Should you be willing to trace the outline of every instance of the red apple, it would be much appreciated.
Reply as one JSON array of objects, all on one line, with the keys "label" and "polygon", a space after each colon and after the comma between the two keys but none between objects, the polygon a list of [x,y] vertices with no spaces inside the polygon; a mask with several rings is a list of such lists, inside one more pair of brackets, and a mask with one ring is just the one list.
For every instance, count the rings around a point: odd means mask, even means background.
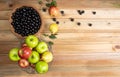
[{"label": "red apple", "polygon": [[29,47],[25,46],[19,50],[18,53],[19,56],[24,59],[28,59],[32,51]]},{"label": "red apple", "polygon": [[49,9],[49,14],[52,16],[57,16],[59,12],[57,7],[55,6],[51,6]]},{"label": "red apple", "polygon": [[20,59],[18,62],[19,66],[23,68],[27,67],[28,65],[29,67],[29,62],[25,59]]}]

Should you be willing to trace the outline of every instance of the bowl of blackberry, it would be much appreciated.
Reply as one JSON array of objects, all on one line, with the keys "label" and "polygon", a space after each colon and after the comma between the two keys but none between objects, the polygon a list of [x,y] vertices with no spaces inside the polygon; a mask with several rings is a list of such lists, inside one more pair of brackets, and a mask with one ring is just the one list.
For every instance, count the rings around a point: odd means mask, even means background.
[{"label": "bowl of blackberry", "polygon": [[10,17],[11,29],[11,30],[13,33],[14,34],[18,37],[21,38],[23,38],[29,35],[37,35],[37,34],[42,32],[43,30],[43,20],[41,15],[39,11],[38,13],[38,10],[33,7],[29,6],[21,6],[16,8],[15,8],[12,13]]}]

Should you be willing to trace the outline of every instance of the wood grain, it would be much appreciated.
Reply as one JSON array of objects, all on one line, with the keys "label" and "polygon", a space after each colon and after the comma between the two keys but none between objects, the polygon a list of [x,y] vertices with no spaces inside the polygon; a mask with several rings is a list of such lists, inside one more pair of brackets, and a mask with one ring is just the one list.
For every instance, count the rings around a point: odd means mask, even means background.
[{"label": "wood grain", "polygon": [[[13,9],[17,6],[24,5],[30,5],[35,7],[41,12],[44,19],[45,24],[45,28],[43,33],[50,34],[49,27],[50,23],[57,23],[51,19],[55,17],[51,17],[48,13],[48,10],[47,12],[43,12],[41,6],[41,5],[38,4],[38,0],[12,0],[14,5],[10,7],[10,1],[6,0],[0,0],[0,77],[41,77],[93,77],[119,77],[120,75],[120,44],[120,1],[118,0],[57,0],[59,10],[64,12],[66,14],[62,15],[61,12],[57,18],[56,16],[56,20],[59,21],[58,28],[59,26],[59,31],[57,37],[57,39],[53,40],[50,39],[38,34],[37,37],[41,38],[48,41],[52,41],[55,43],[52,47],[53,55],[54,55],[54,59],[50,67],[48,72],[45,74],[29,74],[25,72],[19,67],[17,62],[13,62],[9,60],[8,54],[10,49],[16,47],[20,47],[21,41],[22,39],[17,38],[10,30],[10,24],[9,19]],[[83,10],[86,12],[80,16],[77,10]],[[70,18],[74,18],[74,22],[71,22]],[[81,23],[78,27],[77,23],[79,22]],[[93,12],[97,12],[94,15]],[[90,27],[89,24],[93,24]],[[44,0],[44,4],[46,1]]]},{"label": "wood grain", "polygon": [[[58,6],[60,8],[65,8],[66,9],[71,8],[76,9],[85,7],[83,8],[120,8],[118,7],[120,2],[119,0],[106,0],[108,1],[102,0],[90,0],[92,1],[86,0],[80,0],[82,1],[77,0],[73,0],[71,1],[67,0],[61,1],[63,0],[57,0]],[[5,1],[6,0],[1,0],[0,5],[1,6],[2,6],[0,9],[1,10],[8,10],[12,9],[17,5],[32,5],[37,7],[41,6],[39,5],[37,0],[12,0],[13,2],[13,7],[9,7],[9,2]],[[66,3],[65,4],[65,5],[62,4]]]}]

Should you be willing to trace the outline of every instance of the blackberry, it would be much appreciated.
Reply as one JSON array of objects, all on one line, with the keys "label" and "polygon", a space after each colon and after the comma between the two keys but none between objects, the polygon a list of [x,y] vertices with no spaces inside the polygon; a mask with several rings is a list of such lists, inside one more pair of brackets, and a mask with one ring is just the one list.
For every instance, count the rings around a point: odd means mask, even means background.
[{"label": "blackberry", "polygon": [[91,27],[92,25],[92,23],[87,23],[89,24],[87,25]]},{"label": "blackberry", "polygon": [[56,24],[59,24],[59,21],[56,21]]},{"label": "blackberry", "polygon": [[24,37],[25,36],[26,36],[37,33],[41,26],[42,21],[41,23],[41,17],[40,17],[38,12],[33,8],[28,6],[23,6],[21,7],[16,9],[14,13],[13,12],[11,18],[12,20],[11,25],[13,26],[14,30],[14,32],[19,34]]},{"label": "blackberry", "polygon": [[85,13],[85,11],[83,10],[77,10],[78,14],[81,15]]},{"label": "blackberry", "polygon": [[60,11],[61,14],[64,15],[64,11]]},{"label": "blackberry", "polygon": [[79,26],[82,24],[79,22],[76,24]]},{"label": "blackberry", "polygon": [[70,18],[70,21],[73,22],[74,20],[74,18]]},{"label": "blackberry", "polygon": [[95,11],[92,12],[94,16],[96,13]]}]

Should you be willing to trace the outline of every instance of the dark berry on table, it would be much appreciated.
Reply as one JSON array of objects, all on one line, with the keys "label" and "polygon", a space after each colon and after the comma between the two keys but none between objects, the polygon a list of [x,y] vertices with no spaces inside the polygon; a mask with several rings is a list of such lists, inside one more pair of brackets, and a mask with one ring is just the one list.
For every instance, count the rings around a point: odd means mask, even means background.
[{"label": "dark berry on table", "polygon": [[92,23],[87,23],[89,24],[87,25],[91,27],[92,25]]},{"label": "dark berry on table", "polygon": [[82,24],[79,22],[76,24],[79,26]]},{"label": "dark berry on table", "polygon": [[64,15],[64,11],[60,11],[61,14]]},{"label": "dark berry on table", "polygon": [[81,15],[85,13],[85,11],[83,10],[77,10],[78,14]]},{"label": "dark berry on table", "polygon": [[13,7],[13,3],[9,3],[9,7]]},{"label": "dark berry on table", "polygon": [[52,18],[53,21],[56,21],[56,18]]},{"label": "dark berry on table", "polygon": [[46,8],[42,8],[42,11],[45,12],[48,10]]},{"label": "dark berry on table", "polygon": [[59,24],[59,21],[56,21],[56,24]]},{"label": "dark berry on table", "polygon": [[95,11],[92,12],[94,16],[96,13]]},{"label": "dark berry on table", "polygon": [[74,20],[74,18],[69,18],[71,19],[69,20],[73,22]]}]

